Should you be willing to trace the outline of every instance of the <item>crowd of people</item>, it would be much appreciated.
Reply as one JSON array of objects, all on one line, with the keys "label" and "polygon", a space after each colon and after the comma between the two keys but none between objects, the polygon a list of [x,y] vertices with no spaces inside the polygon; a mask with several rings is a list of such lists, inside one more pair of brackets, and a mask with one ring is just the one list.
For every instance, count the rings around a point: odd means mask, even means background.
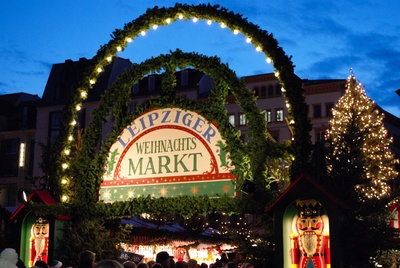
[{"label": "crowd of people", "polygon": [[[214,263],[209,265],[205,263],[200,264],[194,259],[189,259],[187,262],[182,260],[174,261],[174,257],[169,255],[167,251],[162,251],[157,254],[155,259],[148,262],[144,262],[142,261],[138,263],[128,260],[123,262],[111,259],[96,261],[96,254],[88,250],[85,250],[79,254],[79,265],[75,268],[251,268],[255,267],[251,263],[231,261],[224,255]],[[55,260],[47,263],[42,260],[36,261],[32,267],[27,267],[19,257],[15,249],[7,248],[0,253],[0,268],[73,268],[75,267],[64,265],[61,261]]]}]

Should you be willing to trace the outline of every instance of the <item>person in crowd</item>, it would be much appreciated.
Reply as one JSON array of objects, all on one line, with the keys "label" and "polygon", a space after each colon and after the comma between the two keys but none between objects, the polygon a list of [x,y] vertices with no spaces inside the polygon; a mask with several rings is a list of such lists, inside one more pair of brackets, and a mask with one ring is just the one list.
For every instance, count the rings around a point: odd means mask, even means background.
[{"label": "person in crowd", "polygon": [[171,268],[171,262],[173,258],[173,256],[170,256],[167,251],[162,251],[158,253],[157,253],[155,262],[160,264],[165,268]]},{"label": "person in crowd", "polygon": [[18,266],[16,265],[18,261],[18,255],[14,248],[5,248],[0,254],[0,267],[3,268],[17,268]]},{"label": "person in crowd", "polygon": [[246,262],[242,264],[241,267],[242,268],[254,268],[254,265],[250,263],[246,263]]},{"label": "person in crowd", "polygon": [[151,268],[163,268],[163,266],[159,263],[154,263]]},{"label": "person in crowd", "polygon": [[52,260],[54,261],[49,262],[49,268],[60,268],[64,265],[63,264],[62,262],[57,260]]},{"label": "person in crowd", "polygon": [[209,267],[208,264],[203,262],[203,263],[200,264],[200,268],[208,268]]},{"label": "person in crowd", "polygon": [[88,250],[84,250],[86,251],[81,252],[79,256],[79,263],[78,268],[92,268],[95,266],[96,254]]},{"label": "person in crowd", "polygon": [[151,260],[147,262],[149,268],[151,268],[156,262],[153,260]]},{"label": "person in crowd", "polygon": [[123,264],[124,268],[136,268],[136,266],[135,262],[131,261],[125,261]]},{"label": "person in crowd", "polygon": [[39,268],[49,268],[48,264],[45,262],[41,260],[39,260],[35,262],[34,266],[38,267]]},{"label": "person in crowd", "polygon": [[137,268],[150,268],[149,264],[148,263],[140,262],[142,263],[138,263],[136,267]]},{"label": "person in crowd", "polygon": [[107,259],[105,260],[99,261],[99,262],[95,264],[94,268],[124,268],[124,266],[116,260]]},{"label": "person in crowd", "polygon": [[236,262],[230,261],[229,262],[225,264],[224,268],[238,268]]},{"label": "person in crowd", "polygon": [[197,268],[197,263],[198,265],[197,260],[193,259],[189,259],[188,262],[188,268]]},{"label": "person in crowd", "polygon": [[20,268],[26,268],[26,266],[24,262],[19,258],[18,259],[18,260],[16,264],[17,267]]},{"label": "person in crowd", "polygon": [[188,265],[186,261],[177,261],[175,264],[175,268],[188,268]]}]

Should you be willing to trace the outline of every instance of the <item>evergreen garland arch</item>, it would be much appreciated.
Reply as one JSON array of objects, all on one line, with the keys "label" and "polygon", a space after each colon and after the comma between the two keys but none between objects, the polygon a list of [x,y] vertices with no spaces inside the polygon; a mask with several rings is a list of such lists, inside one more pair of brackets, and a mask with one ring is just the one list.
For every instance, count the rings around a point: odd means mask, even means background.
[{"label": "evergreen garland arch", "polygon": [[[66,106],[64,113],[65,123],[61,132],[59,149],[60,153],[57,163],[60,167],[55,176],[61,180],[71,174],[80,174],[79,170],[86,168],[77,162],[75,166],[70,164],[71,158],[70,153],[74,143],[72,132],[75,126],[71,124],[77,116],[77,111],[95,83],[99,75],[116,54],[121,51],[140,34],[150,29],[155,25],[162,26],[169,24],[179,19],[187,20],[191,18],[205,19],[222,23],[233,32],[240,32],[248,38],[257,50],[263,52],[267,58],[272,60],[276,75],[281,83],[288,106],[289,114],[289,120],[294,131],[292,146],[293,154],[295,158],[291,168],[292,179],[301,173],[309,172],[309,158],[311,150],[311,145],[309,133],[311,126],[307,116],[307,108],[302,94],[301,81],[294,73],[294,67],[290,58],[284,52],[272,35],[249,22],[243,17],[217,5],[192,5],[177,4],[172,8],[158,8],[148,9],[146,13],[124,26],[123,30],[115,30],[109,43],[101,47],[93,59],[93,65],[87,72],[78,87],[75,95]],[[261,150],[255,150],[265,142],[262,137],[253,140],[249,147],[262,158]],[[265,164],[255,162],[251,169],[253,174],[262,174],[265,170]],[[243,106],[248,102],[254,102],[254,95],[240,96],[239,100]],[[170,105],[174,105],[173,91],[163,96],[165,102],[170,101]],[[255,111],[255,116],[249,115],[249,124],[257,124],[259,111]],[[91,163],[90,167],[93,171],[99,168],[99,162]],[[112,96],[109,100],[103,98],[103,102],[112,102]],[[215,102],[217,106],[222,104]],[[87,191],[87,187],[81,191]],[[93,193],[88,194],[93,197]]]},{"label": "evergreen garland arch", "polygon": [[[104,173],[104,164],[109,152],[109,148],[116,140],[121,132],[138,116],[147,111],[155,108],[176,107],[185,110],[191,110],[199,112],[211,122],[216,122],[223,137],[227,142],[227,149],[230,153],[233,164],[236,168],[234,172],[239,181],[236,187],[240,188],[245,178],[254,178],[255,183],[261,188],[265,188],[265,173],[253,174],[249,166],[263,166],[272,153],[278,154],[281,146],[268,140],[264,117],[254,101],[254,94],[249,91],[243,80],[237,78],[236,74],[225,64],[221,63],[218,57],[208,57],[194,53],[183,53],[179,49],[167,55],[161,55],[155,58],[151,58],[140,64],[135,64],[117,79],[109,89],[104,93],[98,107],[92,114],[92,121],[86,130],[82,140],[82,146],[73,164],[73,177],[84,178],[86,180],[76,180],[73,190],[68,193],[69,197],[74,195],[74,199],[77,204],[85,204],[89,205],[97,202],[97,192],[101,182],[101,178]],[[196,69],[209,75],[215,80],[215,85],[207,101],[200,101],[174,97],[175,75],[176,68],[182,69],[188,66],[192,66]],[[131,97],[131,87],[148,73],[161,71],[162,67],[166,70],[162,82],[162,90],[160,98],[152,99],[137,107],[135,112],[130,114],[127,110]],[[247,117],[251,119],[249,127],[252,140],[249,144],[245,144],[241,141],[239,132],[229,123],[225,106],[226,98],[228,94],[228,87],[235,96]],[[95,149],[98,145],[98,138],[101,134],[101,125],[107,121],[111,110],[112,111],[115,123],[107,139],[101,144],[99,153]],[[124,209],[115,209],[116,216],[126,213],[128,215],[136,215],[140,210]],[[185,207],[185,210],[173,212],[181,214],[193,211],[192,207]],[[200,211],[209,213],[217,209],[201,208]],[[131,207],[140,207],[137,202],[141,198],[135,198],[136,205]],[[122,203],[117,206],[127,206]],[[233,205],[228,205],[231,210]],[[204,204],[204,198],[200,201]],[[221,202],[227,202],[227,198]]]}]

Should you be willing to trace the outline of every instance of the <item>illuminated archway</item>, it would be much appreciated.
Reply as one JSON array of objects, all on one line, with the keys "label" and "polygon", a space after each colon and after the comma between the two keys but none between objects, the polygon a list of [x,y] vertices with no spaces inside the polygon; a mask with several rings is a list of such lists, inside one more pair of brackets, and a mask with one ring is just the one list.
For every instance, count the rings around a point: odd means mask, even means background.
[{"label": "illuminated archway", "polygon": [[[67,106],[65,119],[72,123],[77,115],[76,111],[90,92],[99,75],[116,54],[121,51],[139,35],[144,35],[148,30],[167,25],[178,20],[194,20],[203,19],[209,22],[214,21],[220,23],[222,27],[228,28],[235,34],[241,33],[246,37],[246,41],[254,45],[256,50],[265,54],[267,62],[272,62],[275,69],[275,74],[281,83],[287,104],[289,115],[288,119],[294,131],[294,135],[292,144],[295,158],[292,167],[292,177],[296,177],[299,173],[308,171],[308,160],[311,150],[309,132],[311,128],[307,115],[307,108],[302,94],[301,81],[294,73],[294,67],[290,59],[278,45],[277,41],[266,31],[262,30],[256,25],[250,23],[240,15],[230,12],[226,9],[218,6],[202,5],[197,6],[177,4],[170,8],[157,8],[149,9],[146,13],[129,23],[121,30],[113,31],[113,39],[107,44],[101,47],[93,59],[93,65],[79,85],[75,96]],[[72,131],[74,127],[73,124],[66,123],[64,132],[65,136],[61,137],[64,142],[60,159],[63,172],[69,169],[68,154],[73,143]],[[265,168],[262,164],[251,168],[257,173],[261,173]],[[250,95],[238,100],[244,103],[255,100]],[[256,119],[247,118],[251,124],[257,123]]]}]

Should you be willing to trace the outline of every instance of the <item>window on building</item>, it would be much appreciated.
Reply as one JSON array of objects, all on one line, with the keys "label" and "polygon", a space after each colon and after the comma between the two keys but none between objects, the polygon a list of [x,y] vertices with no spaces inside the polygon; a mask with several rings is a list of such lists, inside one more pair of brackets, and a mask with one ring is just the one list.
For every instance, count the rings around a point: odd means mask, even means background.
[{"label": "window on building", "polygon": [[313,106],[313,118],[321,118],[322,116],[321,106],[320,104],[316,104],[314,105]]},{"label": "window on building", "polygon": [[260,96],[259,93],[259,88],[258,87],[254,87],[253,89],[255,96],[258,96],[256,97]]},{"label": "window on building", "polygon": [[59,136],[61,118],[61,111],[56,111],[54,112],[50,112],[49,117],[49,128],[48,132],[49,142],[52,144],[56,141]]},{"label": "window on building", "polygon": [[265,98],[267,94],[267,89],[265,85],[264,84],[261,88],[261,97]]},{"label": "window on building", "polygon": [[265,121],[267,122],[271,122],[272,121],[271,116],[271,110],[265,110]]},{"label": "window on building", "polygon": [[321,142],[325,141],[325,134],[326,130],[316,129],[315,132],[315,142]]},{"label": "window on building", "polygon": [[148,79],[148,90],[150,91],[154,91],[155,89],[155,76],[149,76]]},{"label": "window on building", "polygon": [[241,113],[239,116],[239,125],[244,126],[242,125],[246,125],[246,117],[244,113]]},{"label": "window on building", "polygon": [[283,113],[283,109],[277,109],[276,112],[276,121],[279,122],[283,121],[284,119]]},{"label": "window on building", "polygon": [[273,97],[274,93],[274,88],[271,84],[268,88],[268,94],[267,92],[268,96],[269,97]]},{"label": "window on building", "polygon": [[0,176],[3,177],[14,177],[18,176],[19,156],[20,143],[20,139],[18,138],[14,138],[16,139],[9,139],[1,140],[0,145],[0,163],[1,161],[0,170]]},{"label": "window on building", "polygon": [[230,114],[229,117],[229,123],[233,126],[235,126],[235,114]]},{"label": "window on building", "polygon": [[187,86],[188,84],[188,72],[189,71],[185,70],[181,72],[181,86]]},{"label": "window on building", "polygon": [[275,96],[277,97],[282,96],[281,85],[279,84],[278,83],[275,87]]},{"label": "window on building", "polygon": [[17,204],[17,184],[1,184],[0,187],[1,190],[0,195],[0,206],[4,207],[9,206],[16,206]]},{"label": "window on building", "polygon": [[326,115],[327,117],[331,117],[332,115],[332,110],[334,107],[334,103],[328,103],[325,105],[326,109]]}]

